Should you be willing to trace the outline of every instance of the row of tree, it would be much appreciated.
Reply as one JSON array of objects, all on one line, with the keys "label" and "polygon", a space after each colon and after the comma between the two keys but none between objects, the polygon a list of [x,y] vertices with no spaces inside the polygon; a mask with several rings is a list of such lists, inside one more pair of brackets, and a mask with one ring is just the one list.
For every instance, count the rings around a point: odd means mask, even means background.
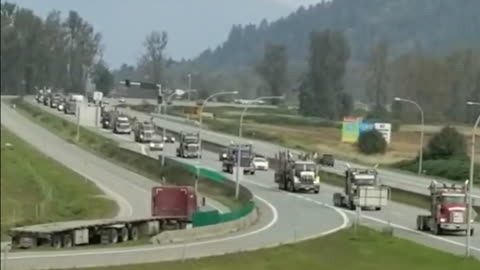
[{"label": "row of tree", "polygon": [[[474,107],[466,106],[467,101],[480,101],[480,47],[475,49],[471,48],[456,50],[445,56],[433,56],[426,53],[423,49],[419,48],[391,60],[389,56],[389,43],[384,40],[379,42],[372,49],[366,67],[366,91],[368,99],[374,107],[372,116],[376,118],[383,118],[388,115],[385,110],[392,102],[395,96],[415,101],[423,108],[427,121],[445,121],[460,122],[469,121],[478,114],[479,110]],[[403,103],[394,103],[392,107],[394,117],[403,120],[410,120],[417,119],[418,110]]]},{"label": "row of tree", "polygon": [[20,7],[15,4],[3,1],[0,8],[1,22],[1,94],[21,94],[32,93],[35,87],[49,87],[57,89],[63,89],[67,92],[83,92],[86,86],[87,78],[92,77],[98,88],[106,92],[112,88],[113,78],[107,66],[102,60],[101,35],[75,11],[70,11],[65,19],[62,19],[60,11],[53,11],[44,19],[34,14],[32,10]]}]

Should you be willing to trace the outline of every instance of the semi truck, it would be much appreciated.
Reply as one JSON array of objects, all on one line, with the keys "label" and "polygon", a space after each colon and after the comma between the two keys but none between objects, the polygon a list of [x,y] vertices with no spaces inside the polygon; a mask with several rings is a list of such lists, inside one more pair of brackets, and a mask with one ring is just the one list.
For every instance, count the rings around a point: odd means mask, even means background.
[{"label": "semi truck", "polygon": [[430,215],[418,215],[416,221],[417,229],[421,231],[430,231],[436,235],[442,234],[446,232],[462,232],[474,234],[473,225],[469,233],[467,230],[467,222],[473,223],[477,214],[473,210],[470,222],[467,219],[467,187],[468,181],[463,185],[459,186],[454,184],[450,185],[433,180],[429,186],[430,194]]},{"label": "semi truck", "polygon": [[176,148],[176,153],[177,157],[188,158],[197,158],[201,157],[199,145],[199,140],[200,140],[198,132],[181,132],[180,135],[179,145],[177,149]]},{"label": "semi truck", "polygon": [[145,236],[151,236],[166,230],[184,229],[187,225],[191,223],[193,213],[199,210],[196,193],[192,187],[184,186],[159,186],[151,188],[151,216],[131,218],[122,218],[91,220],[61,222],[35,225],[13,228],[8,232],[12,239],[12,249],[23,249],[40,247],[67,248],[84,245],[95,244],[114,244],[120,242],[133,241]]},{"label": "semi truck", "polygon": [[287,190],[291,192],[304,191],[312,191],[318,194],[320,190],[320,177],[318,173],[318,165],[310,157],[306,156],[295,158],[293,154],[289,151],[281,151],[275,155],[274,162],[275,172],[274,177],[274,181],[281,190]]},{"label": "semi truck", "polygon": [[151,142],[155,134],[154,129],[154,127],[152,123],[147,121],[141,122],[137,121],[134,126],[134,136],[135,142],[139,142],[143,143],[148,142],[146,143]]},{"label": "semi truck", "polygon": [[237,165],[238,151],[240,151],[240,160],[239,165],[242,170],[244,174],[251,174],[251,175],[255,174],[255,169],[253,165],[253,159],[255,155],[253,151],[253,144],[233,144],[233,143],[228,146],[226,153],[226,157],[222,161],[222,171],[234,174],[233,173],[234,169]]},{"label": "semi truck", "polygon": [[379,183],[378,172],[374,169],[370,169],[348,168],[345,172],[344,194],[340,193],[333,193],[333,204],[338,207],[346,207],[352,210],[356,210],[356,207],[361,207],[361,209],[373,209],[377,211],[381,210],[382,207],[387,205],[389,197],[389,191],[388,187],[383,186]]},{"label": "semi truck", "polygon": [[131,134],[131,125],[128,116],[121,114],[117,114],[119,115],[116,115],[113,121],[113,132],[116,134]]}]

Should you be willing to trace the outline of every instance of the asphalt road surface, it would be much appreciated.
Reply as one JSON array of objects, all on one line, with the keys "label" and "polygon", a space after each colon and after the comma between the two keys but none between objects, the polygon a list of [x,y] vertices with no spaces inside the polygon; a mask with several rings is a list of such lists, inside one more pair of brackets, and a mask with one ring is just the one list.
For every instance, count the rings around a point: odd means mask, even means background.
[{"label": "asphalt road surface", "polygon": [[[7,259],[8,269],[36,269],[81,267],[153,262],[157,261],[215,255],[245,250],[251,250],[318,236],[337,231],[347,225],[348,219],[343,212],[328,206],[324,206],[321,202],[307,199],[273,189],[252,179],[243,181],[245,185],[255,193],[258,207],[261,214],[258,222],[247,230],[229,235],[216,239],[209,239],[197,242],[157,246],[149,245],[134,247],[90,249],[61,251],[30,251],[9,253]],[[27,119],[4,104],[1,107],[1,123],[44,152],[52,155],[62,163],[93,180],[111,195],[120,201],[124,201],[122,215],[143,216],[147,214],[150,208],[148,204],[149,190],[153,182],[101,159],[62,140]],[[260,174],[257,178],[263,178]]]},{"label": "asphalt road surface", "polygon": [[[415,224],[417,215],[427,213],[425,210],[398,203],[390,202],[389,206],[379,212],[373,212],[367,211],[362,214],[362,222],[367,225],[378,228],[391,224],[395,229],[395,234],[427,245],[457,254],[462,254],[465,249],[465,237],[459,234],[446,236],[435,236],[429,233],[417,232]],[[242,183],[252,190],[256,194],[260,191],[269,190],[273,192],[283,194],[284,198],[294,197],[298,200],[304,200],[319,205],[327,205],[332,203],[332,197],[334,192],[341,192],[341,188],[333,187],[322,183],[321,194],[292,194],[279,191],[273,181],[273,171],[259,172],[256,175],[243,177]],[[203,151],[202,159],[199,164],[212,169],[221,170],[221,165],[218,159],[218,154],[205,151]],[[131,149],[140,149],[137,151],[142,151],[141,144],[134,143],[132,138],[127,135],[115,135],[108,131],[102,131],[102,133],[124,141],[125,145],[131,144]],[[475,255],[480,257],[480,240],[478,234],[472,238],[473,252]],[[140,114],[135,114],[139,120],[146,120],[148,116]],[[175,148],[170,146],[165,150],[173,156]],[[194,159],[183,159],[184,162],[189,162],[193,164],[200,162]],[[340,209],[345,213],[349,215],[355,215],[351,211]],[[302,208],[296,208],[293,214],[302,212]],[[158,125],[167,123],[165,121],[157,120]],[[208,131],[204,133],[204,138],[213,132]],[[475,230],[479,232],[480,226],[475,224]],[[69,117],[72,121],[74,117]],[[291,207],[296,207],[294,203]],[[265,197],[269,200],[269,196]]]},{"label": "asphalt road surface", "polygon": [[[382,183],[391,187],[400,189],[420,194],[429,195],[428,187],[434,177],[420,176],[406,172],[405,173],[382,169],[378,169],[380,179]],[[274,157],[279,150],[284,150],[285,147],[258,140],[246,139],[235,136],[220,133],[207,130],[202,130],[202,140],[211,142],[223,145],[227,145],[231,142],[244,143],[252,143],[254,147],[254,151],[259,154],[269,157]],[[192,122],[183,118],[172,116],[165,117],[156,115],[155,122],[158,126],[164,127],[170,130],[178,132],[183,131],[198,131],[198,127],[190,124]],[[353,167],[365,168],[365,166],[341,160],[335,160],[335,167],[322,167],[326,171],[343,175],[348,163]],[[151,116],[145,113],[123,108],[118,109],[130,115],[136,117],[140,120],[148,120]],[[480,189],[476,186],[473,190],[474,205],[480,206]],[[444,182],[453,183],[447,180],[439,179]],[[298,151],[290,149],[297,154]]]}]

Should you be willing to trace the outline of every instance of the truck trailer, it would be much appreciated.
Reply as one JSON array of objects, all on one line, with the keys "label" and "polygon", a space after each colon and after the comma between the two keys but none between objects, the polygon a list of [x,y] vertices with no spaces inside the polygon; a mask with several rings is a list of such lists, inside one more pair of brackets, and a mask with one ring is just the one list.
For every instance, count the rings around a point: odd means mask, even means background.
[{"label": "truck trailer", "polygon": [[334,193],[333,198],[333,205],[341,207],[346,207],[352,210],[356,210],[356,207],[360,207],[363,209],[373,209],[379,211],[382,207],[387,205],[389,196],[389,191],[388,187],[380,185],[376,169],[370,169],[348,168],[345,172],[344,194],[338,193]]},{"label": "truck trailer", "polygon": [[184,229],[192,220],[192,214],[198,210],[197,197],[193,188],[185,186],[158,186],[151,189],[151,216],[132,218],[122,218],[91,220],[73,221],[62,222],[34,225],[14,228],[10,229],[8,233],[12,238],[12,249],[23,249],[47,246],[55,248],[69,248],[76,246],[94,244],[114,244],[120,242],[125,242],[131,240],[136,240],[144,236],[151,236],[166,230]]},{"label": "truck trailer", "polygon": [[[462,232],[474,234],[473,225],[469,233],[467,230],[467,204],[466,196],[467,190],[467,184],[468,182],[461,186],[454,185],[456,184],[449,185],[435,181],[432,181],[429,187],[431,200],[430,211],[430,215],[418,215],[416,221],[417,229],[421,231],[430,231],[437,235],[447,232]],[[473,223],[476,215],[472,208],[472,216],[470,222]]]}]

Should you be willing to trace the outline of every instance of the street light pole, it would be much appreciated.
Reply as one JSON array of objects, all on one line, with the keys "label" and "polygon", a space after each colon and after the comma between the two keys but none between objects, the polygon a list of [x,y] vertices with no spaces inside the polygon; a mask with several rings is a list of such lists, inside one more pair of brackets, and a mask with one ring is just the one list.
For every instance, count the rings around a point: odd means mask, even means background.
[{"label": "street light pole", "polygon": [[420,105],[414,101],[397,97],[395,97],[394,101],[404,102],[412,104],[416,106],[419,110],[421,114],[421,129],[420,144],[419,159],[418,174],[422,174],[423,156],[424,135],[424,112]]},{"label": "street light pole", "polygon": [[188,79],[188,101],[191,101],[191,75],[190,73],[187,75]]},{"label": "street light pole", "polygon": [[[473,205],[472,196],[474,178],[475,158],[475,147],[476,131],[478,126],[480,122],[480,114],[477,118],[473,128],[472,135],[470,165],[469,179],[468,183],[469,187],[468,186],[467,201],[468,199],[467,205],[468,209],[467,210],[467,223],[466,244],[466,256],[470,256],[471,229],[472,212],[472,203]],[[476,102],[467,102],[468,105],[480,105],[480,103]]]},{"label": "street light pole", "polygon": [[202,134],[203,114],[203,110],[208,101],[213,98],[222,95],[234,95],[238,94],[238,91],[222,91],[224,92],[219,92],[211,95],[204,100],[200,108],[199,125],[199,149],[200,155],[198,155],[198,163],[199,165],[201,160],[202,154]]},{"label": "street light pole", "polygon": [[[239,132],[239,136],[241,139],[242,135],[242,132],[244,115],[245,115],[248,108],[250,107],[251,103],[248,104],[247,103],[240,117]],[[284,99],[284,96],[266,96],[264,97],[260,97],[253,100],[254,101],[264,100],[273,99]]]}]

